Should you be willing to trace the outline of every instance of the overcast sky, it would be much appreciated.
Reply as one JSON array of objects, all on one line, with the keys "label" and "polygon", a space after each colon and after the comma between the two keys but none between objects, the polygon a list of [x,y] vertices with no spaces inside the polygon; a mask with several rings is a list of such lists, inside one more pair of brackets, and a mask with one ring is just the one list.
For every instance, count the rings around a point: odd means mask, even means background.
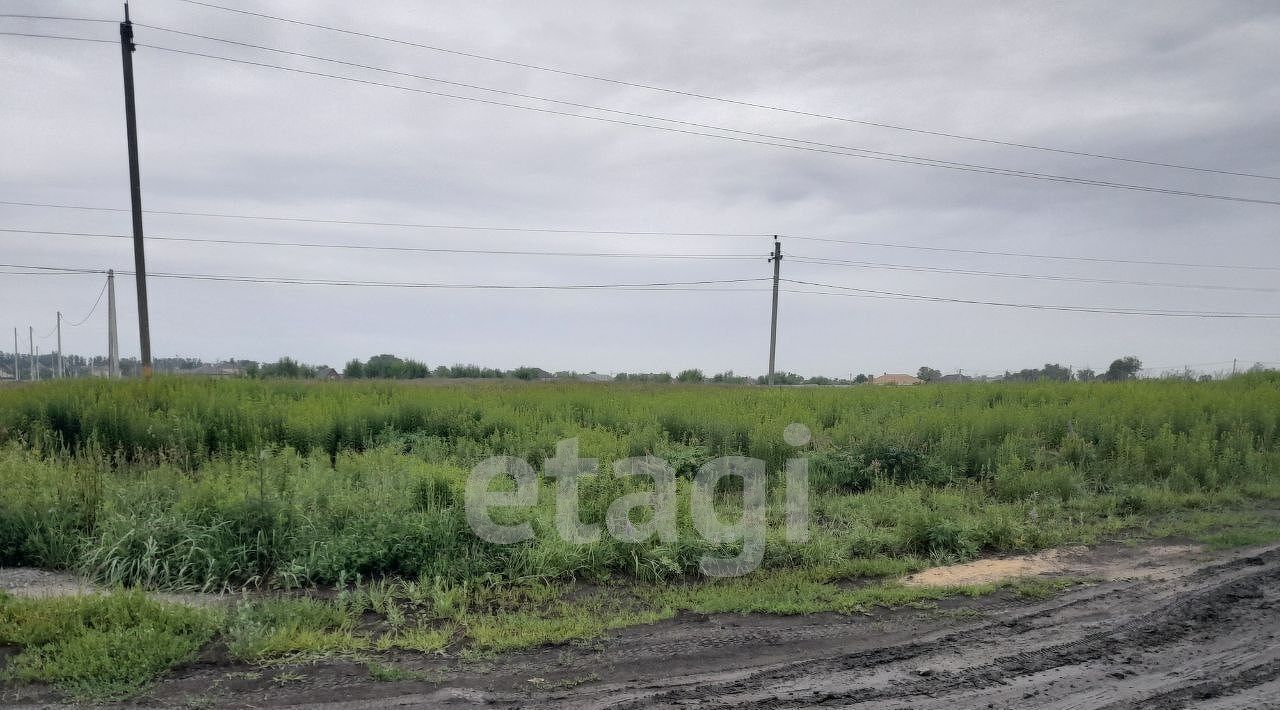
[{"label": "overcast sky", "polygon": [[[143,202],[146,209],[420,224],[684,233],[783,234],[783,278],[953,299],[1114,308],[1280,313],[1277,272],[1018,258],[800,240],[800,236],[933,247],[1119,259],[1280,267],[1276,244],[1280,207],[979,174],[738,142],[495,106],[139,47],[135,59]],[[230,6],[532,64],[775,106],[991,139],[1264,175],[1280,176],[1280,5],[1273,2],[1056,3],[748,2],[219,2]],[[700,369],[758,374],[767,367],[770,294],[765,280],[694,291],[436,290],[215,282],[154,278],[149,281],[154,355],[271,360],[283,355],[335,365],[387,351],[427,361],[609,372]],[[926,364],[945,371],[996,372],[1053,362],[1098,368],[1128,353],[1155,367],[1280,360],[1280,320],[1195,319],[1031,310],[969,304],[794,293],[811,287],[783,284],[777,367],[809,374],[905,372]],[[148,241],[151,272],[402,282],[533,285],[646,283],[769,278],[768,237],[631,236],[337,225],[147,214],[148,235],[472,249],[748,256],[752,259],[639,259],[362,251]],[[1080,157],[787,114],[539,71],[164,0],[135,0],[135,22],[561,100],[803,140],[1003,168],[1278,201],[1280,182]],[[119,45],[0,36],[0,200],[128,208],[128,180]],[[0,274],[0,347],[12,348],[10,327],[47,334],[59,309],[72,321],[85,317],[103,285],[99,276]],[[137,42],[595,116],[604,114],[139,28]],[[130,270],[133,253],[128,239],[0,233],[2,264]],[[0,228],[128,234],[128,213],[0,205]],[[800,262],[802,256],[908,266],[1220,287],[1137,286]],[[118,2],[9,0],[5,12],[119,19]],[[0,19],[0,31],[118,39],[115,24]],[[105,306],[86,323],[63,331],[67,352],[105,353]],[[138,353],[134,284],[117,278],[122,355]]]}]

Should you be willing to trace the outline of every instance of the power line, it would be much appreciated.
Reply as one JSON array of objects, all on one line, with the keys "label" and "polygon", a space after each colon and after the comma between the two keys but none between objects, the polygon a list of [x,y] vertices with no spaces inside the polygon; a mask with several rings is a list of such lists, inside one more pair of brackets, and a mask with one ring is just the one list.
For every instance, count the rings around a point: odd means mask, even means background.
[{"label": "power line", "polygon": [[0,31],[0,35],[31,38],[50,39],[97,43],[116,44],[116,41],[112,40],[49,34],[39,33],[30,33],[7,31]]},{"label": "power line", "polygon": [[964,299],[871,289],[866,289],[830,284],[790,279],[781,279],[786,283],[838,290],[834,292],[807,291],[811,295],[858,296],[866,294],[897,297],[908,300],[993,306],[1011,308],[1121,315],[1194,318],[1269,319],[1280,319],[1280,313],[1256,313],[1143,309],[1039,304]]},{"label": "power line", "polygon": [[1280,292],[1279,288],[1216,285],[1212,284],[1196,284],[1082,277],[1047,274],[1035,274],[1000,272],[886,263],[870,261],[858,261],[797,256],[793,255],[790,259],[797,263],[864,268],[1005,278],[1085,283],[1089,284],[1118,285],[1249,292],[1272,293]]},{"label": "power line", "polygon": [[[688,237],[725,238],[773,238],[771,233],[691,232],[601,230],[445,224],[407,223],[297,217],[158,210],[143,210],[148,214],[231,219],[400,228],[610,236]],[[1043,253],[969,249],[791,234],[783,234],[788,239],[833,244],[985,256],[994,256],[1061,261],[1226,270],[1263,271],[1280,271],[1276,266],[1186,262],[1047,254]],[[87,211],[128,212],[125,208],[0,200],[0,205]]]},{"label": "power line", "polygon": [[5,270],[0,271],[0,275],[9,276],[22,276],[26,275],[49,276],[81,275],[74,272],[59,272],[37,271],[26,271]]},{"label": "power line", "polygon": [[[863,157],[933,167],[961,168],[984,173],[1110,187],[1136,187],[1148,191],[1163,191],[1164,188],[1137,186],[1079,177],[1052,175],[1019,170],[937,159],[928,157],[882,151],[846,145],[828,143],[753,131],[748,131],[648,114],[621,110],[494,88],[338,59],[157,26],[137,23],[141,27],[195,38],[394,75],[519,98],[547,102],[559,105],[652,121],[660,121],[704,130],[719,131],[771,141],[781,141],[847,152],[853,157]],[[427,92],[434,95],[473,101],[475,97],[463,97],[435,92]],[[1188,196],[1208,196],[1208,193],[1193,193],[1185,191],[1172,191]],[[243,61],[199,53],[194,53],[199,56],[237,61]],[[530,107],[499,102],[497,105],[526,109]],[[261,65],[293,71],[292,68],[263,64]],[[650,128],[662,128],[643,124],[625,123]],[[333,78],[350,79],[342,76],[322,74]],[[390,87],[413,90],[399,85],[386,85]],[[564,114],[588,119],[578,114]],[[186,50],[168,50],[184,53]]]},{"label": "power line", "polygon": [[[760,140],[594,116],[434,91],[279,65],[149,44],[135,43],[137,47],[308,75],[453,99],[541,113],[738,142],[848,157],[1011,177],[1150,193],[1253,204],[1280,206],[1280,201],[1158,187],[977,165],[916,156],[888,157],[894,154],[847,146],[838,146],[829,149],[814,146],[831,145],[801,139],[778,137],[768,140]],[[115,43],[110,41],[60,36],[0,32],[11,35]],[[770,136],[712,125],[713,130],[749,135]],[[658,117],[650,119],[688,125],[705,125]],[[792,141],[803,145],[772,142],[772,140]]]},{"label": "power line", "polygon": [[[577,284],[509,284],[439,283],[309,279],[286,277],[272,277],[158,272],[149,275],[154,277],[187,280],[218,281],[291,285],[301,285],[430,289],[485,290],[564,290],[568,291],[589,290],[635,290],[652,291],[675,290],[683,291],[695,286],[760,282],[767,279],[755,278],[639,283]],[[129,275],[128,271],[118,273]]]},{"label": "power line", "polygon": [[[38,271],[0,271],[0,275],[36,275],[69,276],[98,275],[107,271],[99,269],[52,267],[39,266],[25,266],[20,268],[45,269]],[[744,292],[767,293],[772,291],[768,288],[670,287],[633,289],[638,290],[696,292]],[[207,277],[199,275],[177,274],[162,274],[169,278],[191,278],[201,280],[233,280],[234,277]],[[253,277],[234,278],[237,281],[253,283],[277,283],[273,280]],[[296,283],[300,285],[348,285],[343,283],[321,282],[306,282],[299,280],[292,280],[288,283]],[[881,300],[914,300],[890,296],[881,296],[869,295],[865,298]],[[822,293],[789,289],[780,289],[784,293]],[[122,275],[132,275],[129,271],[116,271]],[[394,283],[383,283],[378,285],[394,286]],[[4,269],[7,265],[0,265]]]},{"label": "power line", "polygon": [[[270,221],[356,226],[475,231],[594,235],[605,236],[630,236],[691,237],[772,238],[772,234],[757,233],[640,231],[572,229],[537,227],[485,226],[469,225],[390,222],[281,216],[273,216],[145,209],[143,213],[157,215]],[[130,212],[123,208],[0,200],[0,205],[93,211],[118,212]]]},{"label": "power line", "polygon": [[[186,280],[218,281],[291,285],[343,286],[354,287],[382,287],[430,289],[523,290],[687,290],[683,287],[753,283],[769,280],[762,278],[712,279],[703,280],[633,283],[582,284],[520,284],[374,281],[339,279],[322,279],[273,276],[254,276],[194,273],[148,272],[149,277]],[[59,267],[13,264],[0,264],[3,267],[86,274],[103,274],[106,270],[78,267]],[[117,270],[115,274],[132,275],[130,271]]]},{"label": "power line", "polygon": [[1234,360],[1229,360],[1201,363],[1196,363],[1160,366],[1144,366],[1141,370],[1162,371],[1186,368],[1206,367],[1217,365],[1228,365],[1237,362],[1249,362],[1266,365],[1275,364],[1280,364],[1280,361],[1273,361],[1257,360],[1250,358],[1237,358]]},{"label": "power line", "polygon": [[846,245],[926,251],[931,252],[1053,260],[1096,263],[1107,263],[1129,265],[1145,265],[1211,269],[1269,271],[1280,271],[1280,267],[1272,266],[1203,263],[1079,256],[1060,255],[1026,252],[969,249],[847,239],[785,234],[781,235],[787,239]]},{"label": "power line", "polygon": [[[419,253],[439,253],[477,255],[502,255],[603,258],[629,258],[667,260],[754,260],[762,257],[748,254],[673,254],[608,252],[581,252],[468,249],[392,246],[351,243],[292,242],[263,240],[244,240],[152,235],[149,240],[229,245],[318,248]],[[1280,292],[1278,288],[1159,282],[1057,275],[998,272],[869,261],[860,261],[793,255],[791,259],[797,263],[961,275],[1101,284],[1267,293]],[[132,239],[129,234],[52,231],[9,228],[0,228],[0,233],[34,234],[52,236]]]},{"label": "power line", "polygon": [[1162,366],[1145,366],[1141,368],[1144,371],[1164,371],[1187,368],[1207,367],[1217,365],[1222,365],[1233,364],[1230,359],[1225,361],[1220,361],[1201,363],[1196,363]]},{"label": "power line", "polygon": [[[88,321],[96,311],[101,302],[103,297],[107,290],[108,284],[105,280],[103,286],[98,295],[93,305],[84,318],[74,322],[69,322],[63,317],[61,322],[71,327],[79,327]],[[43,340],[52,337],[57,330],[56,325],[49,333],[38,337]],[[76,270],[78,271],[69,271],[64,273],[80,275],[89,272]],[[21,267],[24,268],[43,269],[49,267]],[[57,273],[49,271],[33,272],[31,273]]]},{"label": "power line", "polygon": [[[1012,303],[957,299],[889,291],[881,291],[823,284],[827,288],[844,289],[857,292],[831,291],[784,288],[780,292],[807,295],[848,297],[871,300],[887,300],[919,303],[924,302],[937,302],[1009,307],[1016,308],[1054,310],[1106,314],[1149,316],[1160,316],[1169,313],[1155,309],[1138,309],[1061,306],[1043,306],[1035,304]],[[1213,314],[1218,312],[1174,312],[1184,317]],[[1250,314],[1242,314],[1228,313],[1233,317],[1244,317]]]},{"label": "power line", "polygon": [[[450,81],[361,64],[152,26],[147,26],[154,29],[313,59],[487,91],[593,110],[766,139],[745,138],[573,113],[373,81],[346,76],[155,45],[134,43],[139,46],[162,51],[297,73],[435,96],[561,116],[746,143],[865,159],[978,173],[1167,195],[1255,204],[1280,206],[1280,201],[1167,188],[1003,168],[880,151],[749,131],[618,110]],[[8,35],[112,43],[108,40],[25,33],[0,32]]]},{"label": "power line", "polygon": [[555,68],[547,66],[506,59],[369,33],[223,6],[198,0],[177,0],[193,5],[303,26],[485,61],[618,85],[746,107],[821,119],[980,143],[989,144],[1166,168],[1272,180],[1280,180],[1275,176],[1137,159],[1108,154],[1066,149],[1033,144],[987,138],[828,114],[747,101]]},{"label": "power line", "polygon": [[[137,42],[136,46],[167,52],[307,75],[464,101],[553,115],[737,142],[847,157],[976,173],[1007,176],[1041,181],[1109,188],[1121,190],[1253,204],[1280,206],[1280,201],[1184,190],[1010,169],[940,160],[924,157],[890,153],[744,131],[705,124],[698,124],[659,117],[645,117],[649,119],[687,125],[705,126],[709,129],[739,134],[735,136],[576,113],[400,85],[310,70]],[[741,135],[759,136],[766,139],[743,137]]]},{"label": "power line", "polygon": [[44,273],[83,274],[107,274],[107,269],[97,269],[82,267],[56,267],[37,265],[11,264],[0,264],[0,268],[25,269],[35,270]]},{"label": "power line", "polygon": [[0,18],[11,19],[34,19],[39,20],[72,21],[115,24],[119,21],[115,20],[97,18],[77,17],[63,16],[37,15],[30,14],[2,13]]},{"label": "power line", "polygon": [[[708,291],[721,290],[763,292],[770,289],[721,289],[692,287],[758,283],[771,280],[767,278],[749,278],[638,283],[586,284],[495,284],[371,281],[296,278],[292,277],[158,272],[148,274],[160,278],[205,281],[318,286],[480,290],[603,290],[664,291]],[[1038,304],[952,298],[854,287],[792,279],[780,279],[784,283],[830,289],[825,291],[789,290],[785,292],[798,294],[857,297],[994,306],[1012,308],[1105,314],[1162,317],[1247,319],[1280,319],[1280,313],[1259,313],[1169,310]],[[106,270],[77,267],[59,267],[10,264],[0,264],[0,268],[13,268],[85,274],[102,274]],[[131,275],[129,271],[118,271],[119,275]]]},{"label": "power line", "polygon": [[[75,322],[69,322],[66,324],[72,327],[79,327],[89,320],[95,312],[102,300],[103,296],[106,292],[108,284],[104,279],[103,286],[98,295],[98,296],[93,305],[85,317]],[[63,322],[67,322],[65,318]]]},{"label": "power line", "polygon": [[[349,243],[294,242],[261,240],[239,240],[180,236],[148,235],[148,241],[165,241],[230,245],[317,248],[403,252],[463,254],[478,255],[508,255],[562,257],[625,258],[672,260],[752,260],[763,258],[763,255],[743,254],[674,254],[611,252],[581,252],[559,251],[503,250],[395,246]],[[0,228],[0,233],[32,234],[54,236],[132,239],[131,235],[123,234],[36,230],[9,228]]]}]

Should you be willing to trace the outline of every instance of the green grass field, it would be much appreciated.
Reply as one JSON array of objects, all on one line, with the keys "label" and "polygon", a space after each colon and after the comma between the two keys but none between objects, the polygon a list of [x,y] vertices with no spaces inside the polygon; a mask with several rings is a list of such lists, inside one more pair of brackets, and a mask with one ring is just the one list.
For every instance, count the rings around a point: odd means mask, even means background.
[{"label": "green grass field", "polygon": [[[620,625],[652,621],[680,610],[796,613],[909,603],[982,589],[924,590],[899,586],[893,578],[922,567],[984,554],[1027,551],[1114,535],[1194,535],[1217,547],[1273,539],[1276,534],[1249,513],[1280,498],[1280,375],[1261,374],[1208,383],[975,384],[902,388],[786,388],[503,382],[441,385],[219,381],[173,378],[144,382],[73,381],[0,388],[0,564],[75,570],[109,587],[175,591],[256,591],[227,613],[169,608],[123,592],[97,600],[37,602],[0,597],[0,643],[25,649],[3,672],[10,682],[45,679],[73,692],[111,696],[130,693],[218,636],[242,660],[265,663],[325,654],[369,655],[396,649],[478,655],[596,635]],[[577,437],[581,456],[599,459],[602,473],[582,479],[583,522],[601,522],[610,501],[644,486],[609,475],[609,463],[652,453],[678,470],[678,540],[570,545],[554,535],[553,481],[543,481],[540,504],[512,519],[532,522],[536,538],[511,546],[484,543],[468,529],[462,503],[464,479],[473,464],[495,454],[518,456],[539,469],[561,439]],[[763,458],[770,476],[768,533],[762,569],[743,578],[713,581],[698,577],[698,559],[706,553],[733,554],[733,544],[705,542],[693,529],[688,508],[689,480],[701,464],[721,454]],[[810,460],[811,534],[805,543],[785,540],[780,471],[792,456]],[[140,644],[151,650],[110,669],[89,662],[96,649]],[[260,591],[319,588],[341,589],[332,600],[263,599]],[[149,618],[156,639],[131,639],[126,625],[94,619]],[[813,431],[812,442],[797,448],[784,441],[783,428],[795,421]],[[357,627],[370,612],[381,620],[377,632]],[[854,589],[839,582],[864,577],[884,580]],[[721,508],[732,514],[736,493],[724,490]]]}]

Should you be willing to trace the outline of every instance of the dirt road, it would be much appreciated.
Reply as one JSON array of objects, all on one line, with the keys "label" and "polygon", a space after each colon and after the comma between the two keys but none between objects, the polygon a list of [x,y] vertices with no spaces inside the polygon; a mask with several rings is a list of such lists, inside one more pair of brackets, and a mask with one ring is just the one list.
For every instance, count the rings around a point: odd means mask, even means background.
[{"label": "dirt road", "polygon": [[[629,696],[633,707],[753,707],[964,708],[999,707],[1092,708],[1241,708],[1280,707],[1280,617],[1275,604],[1280,597],[1280,550],[1245,557],[1162,582],[1111,583],[1083,590],[1034,607],[1005,609],[980,622],[924,634],[903,643],[853,640],[843,649],[834,641],[831,654],[788,663],[725,673],[721,678],[680,679],[679,686],[659,689],[625,688],[604,691],[615,699]],[[586,689],[565,698],[574,706],[600,706],[602,697],[585,697]]]},{"label": "dirt road", "polygon": [[[142,707],[244,707],[352,709],[369,707],[628,708],[793,708],[812,707],[958,709],[969,708],[1280,708],[1280,545],[1215,556],[1191,546],[1117,546],[1037,554],[1031,562],[1050,565],[1054,574],[1108,576],[1111,580],[1081,585],[1045,601],[1031,601],[1008,594],[946,601],[937,609],[882,611],[869,615],[817,615],[790,617],[685,614],[661,623],[625,630],[608,639],[474,661],[409,654],[390,660],[418,679],[395,682],[375,682],[364,664],[340,661],[262,670],[209,658],[179,672],[131,704]],[[939,571],[944,578],[988,573],[993,563],[983,562]],[[28,696],[24,704],[48,708],[50,698]]]},{"label": "dirt road", "polygon": [[949,602],[939,609],[883,612],[874,615],[785,617],[685,615],[660,624],[630,629],[591,645],[545,649],[480,663],[402,657],[398,665],[428,673],[428,680],[394,683],[373,683],[363,665],[334,663],[298,668],[293,682],[270,684],[269,678],[234,680],[225,668],[191,669],[185,676],[164,683],[140,705],[174,705],[193,699],[235,706],[354,708],[373,707],[686,708],[798,708],[802,707],[909,708],[1280,708],[1280,545],[1205,561],[1202,555],[1162,561],[1125,579],[1080,586],[1048,600],[1032,602],[1009,595]]}]

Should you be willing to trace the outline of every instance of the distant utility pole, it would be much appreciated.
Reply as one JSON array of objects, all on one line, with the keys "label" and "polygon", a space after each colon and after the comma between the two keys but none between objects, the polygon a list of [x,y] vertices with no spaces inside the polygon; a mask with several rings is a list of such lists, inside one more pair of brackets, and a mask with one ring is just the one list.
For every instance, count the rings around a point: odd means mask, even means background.
[{"label": "distant utility pole", "polygon": [[38,374],[34,343],[34,334],[33,327],[29,325],[29,354],[31,369],[31,375],[30,379],[33,381],[38,380]]},{"label": "distant utility pole", "polygon": [[126,122],[130,176],[134,251],[142,374],[145,379],[150,379],[152,370],[143,229],[133,72],[132,53],[136,48],[133,41],[133,29],[129,16],[128,2],[124,4],[125,19],[120,25],[125,101]]},{"label": "distant utility pole", "polygon": [[115,291],[114,282],[114,270],[108,270],[108,351],[107,355],[108,365],[108,378],[113,379],[119,376],[118,346]]},{"label": "distant utility pole", "polygon": [[20,356],[18,331],[17,327],[14,327],[14,378],[15,382],[20,380]]},{"label": "distant utility pole", "polygon": [[57,323],[56,327],[57,335],[57,349],[56,372],[56,377],[60,379],[64,377],[63,366],[63,357],[61,331],[62,314],[57,310]]},{"label": "distant utility pole", "polygon": [[1233,358],[1232,376],[1235,376],[1237,373],[1238,362],[1238,358]]},{"label": "distant utility pole", "polygon": [[767,383],[773,386],[775,379],[775,362],[778,309],[780,266],[782,255],[780,243],[775,234],[775,246],[773,254],[768,260],[773,263],[772,310],[770,340],[769,359]]}]

